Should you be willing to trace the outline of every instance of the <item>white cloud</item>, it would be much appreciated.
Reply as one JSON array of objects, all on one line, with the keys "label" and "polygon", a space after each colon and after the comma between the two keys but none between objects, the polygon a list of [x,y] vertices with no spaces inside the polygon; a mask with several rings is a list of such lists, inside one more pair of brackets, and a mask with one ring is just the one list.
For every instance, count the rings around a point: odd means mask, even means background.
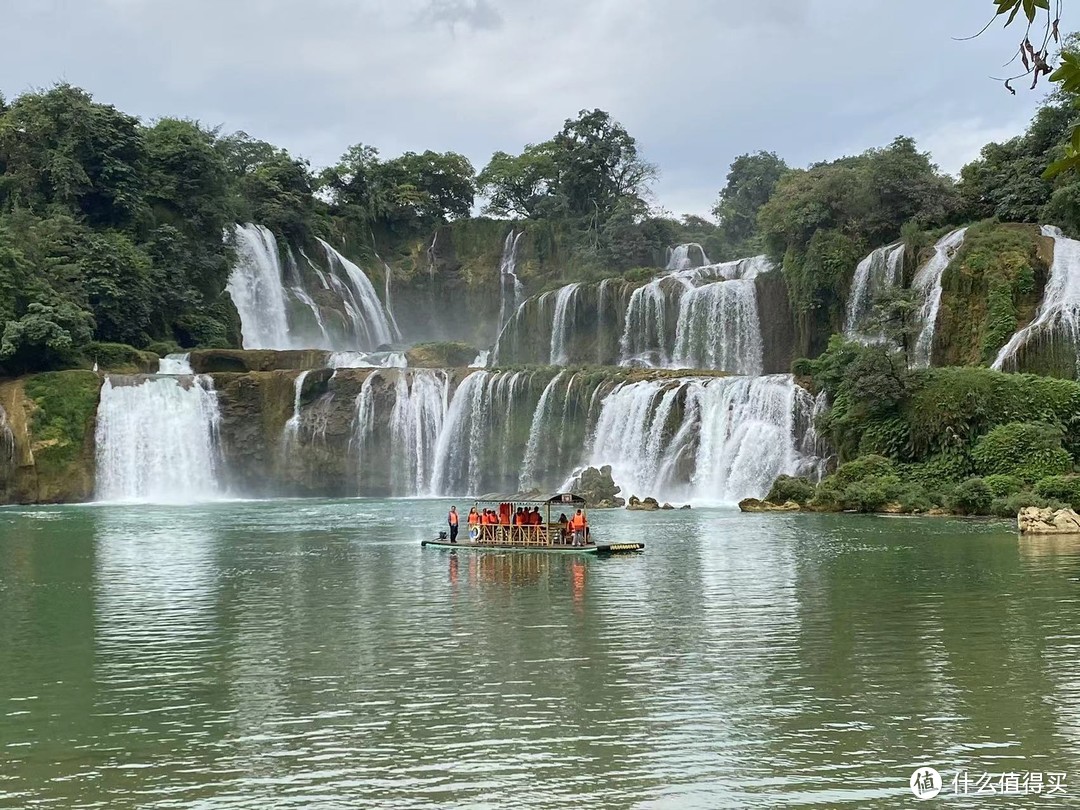
[{"label": "white cloud", "polygon": [[186,0],[181,4],[140,0],[80,0],[79,4],[44,1],[18,4],[5,15],[5,48],[0,51],[0,87],[8,96],[62,79],[84,86],[99,98],[145,118],[179,115],[250,132],[325,165],[357,141],[375,145],[385,154],[426,148],[462,151],[480,168],[495,149],[510,151],[551,136],[579,108],[608,108],[638,138],[646,157],[662,168],[657,201],[674,212],[707,213],[735,155],[759,149],[775,150],[796,166],[886,143],[898,134],[913,134],[951,171],[978,152],[982,140],[1020,130],[1038,99],[1033,93],[1012,98],[988,78],[1013,50],[1015,35],[992,33],[972,43],[951,40],[980,26],[986,0],[887,2],[883,0],[636,0],[227,0]]}]

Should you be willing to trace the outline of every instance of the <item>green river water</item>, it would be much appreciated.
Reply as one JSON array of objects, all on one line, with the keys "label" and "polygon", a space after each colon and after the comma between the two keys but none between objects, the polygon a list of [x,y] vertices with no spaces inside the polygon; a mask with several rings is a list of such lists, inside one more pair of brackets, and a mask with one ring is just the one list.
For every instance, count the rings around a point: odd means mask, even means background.
[{"label": "green river water", "polygon": [[646,540],[649,550],[635,557],[603,559],[420,549],[442,522],[448,502],[347,500],[219,503],[200,506],[96,506],[0,510],[0,808],[573,808],[911,807],[909,777],[917,765],[934,764],[948,784],[956,773],[1066,772],[1065,794],[957,796],[950,785],[934,803],[988,808],[1080,806],[1080,539],[1018,539],[1009,523],[852,516],[747,515],[721,510],[658,513],[594,512],[593,525],[604,540]]}]

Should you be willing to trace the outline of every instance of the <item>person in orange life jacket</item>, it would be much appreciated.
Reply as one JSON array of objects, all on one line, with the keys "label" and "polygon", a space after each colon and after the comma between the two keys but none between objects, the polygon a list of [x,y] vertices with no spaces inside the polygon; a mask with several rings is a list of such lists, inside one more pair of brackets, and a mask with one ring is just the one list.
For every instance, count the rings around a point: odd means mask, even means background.
[{"label": "person in orange life jacket", "polygon": [[518,507],[514,515],[513,526],[522,526],[526,525],[526,513],[524,509],[520,507]]},{"label": "person in orange life jacket", "polygon": [[543,519],[539,511],[539,507],[533,507],[533,510],[529,517],[528,522],[532,525],[536,525],[538,526],[543,524]]},{"label": "person in orange life jacket", "polygon": [[571,526],[573,530],[573,543],[575,546],[585,544],[587,532],[587,521],[582,511],[579,508],[571,520]]},{"label": "person in orange life jacket", "polygon": [[470,528],[470,529],[481,522],[480,514],[475,506],[471,508],[467,518],[467,522]]},{"label": "person in orange life jacket", "polygon": [[457,541],[459,518],[456,508],[456,506],[452,506],[448,515],[448,519],[450,540],[451,543],[456,543]]}]

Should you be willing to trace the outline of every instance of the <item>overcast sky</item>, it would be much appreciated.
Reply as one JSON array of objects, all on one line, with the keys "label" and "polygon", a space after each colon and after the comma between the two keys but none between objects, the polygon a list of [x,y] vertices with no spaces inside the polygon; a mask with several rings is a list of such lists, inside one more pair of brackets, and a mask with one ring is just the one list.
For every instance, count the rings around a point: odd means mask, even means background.
[{"label": "overcast sky", "polygon": [[8,97],[65,80],[147,121],[164,115],[191,118],[274,142],[322,167],[333,162],[353,142],[375,145],[386,156],[427,149],[463,152],[480,170],[495,149],[517,153],[525,144],[547,139],[583,107],[608,109],[637,138],[645,156],[662,169],[655,201],[674,213],[708,213],[734,156],[766,148],[798,166],[886,144],[898,134],[912,134],[946,171],[954,173],[986,143],[1021,132],[1044,93],[1021,90],[1015,98],[992,80],[1019,40],[1020,31],[993,31],[970,43],[952,40],[978,31],[994,6],[988,0],[320,0],[1,0],[0,90]]}]

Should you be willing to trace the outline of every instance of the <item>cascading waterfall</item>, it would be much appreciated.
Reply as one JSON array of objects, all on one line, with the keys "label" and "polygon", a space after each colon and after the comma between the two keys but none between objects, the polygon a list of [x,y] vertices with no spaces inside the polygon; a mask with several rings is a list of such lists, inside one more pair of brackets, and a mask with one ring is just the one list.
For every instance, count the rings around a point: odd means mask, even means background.
[{"label": "cascading waterfall", "polygon": [[262,226],[249,224],[235,226],[237,261],[226,287],[240,315],[244,349],[287,349],[372,350],[401,337],[364,271],[323,240],[318,240],[323,252],[321,263],[302,253],[303,267],[298,265],[291,251],[286,252],[287,263],[283,266],[281,250],[272,232]]},{"label": "cascading waterfall", "polygon": [[751,280],[737,279],[709,284],[684,291],[680,301],[680,316],[677,324],[672,366],[689,368],[721,369],[737,374],[755,375],[763,373],[764,346],[759,319],[755,282]]},{"label": "cascading waterfall", "polygon": [[437,443],[441,435],[449,404],[449,381],[446,372],[434,370],[417,370],[409,374],[399,373],[395,385],[395,401],[390,417],[392,471],[391,482],[393,495],[412,496],[430,494],[431,478]]},{"label": "cascading waterfall", "polygon": [[[702,266],[712,265],[702,246],[696,243],[685,243],[670,249],[666,269],[670,271],[680,271]],[[696,250],[700,261],[695,262],[692,255]]]},{"label": "cascading waterfall", "polygon": [[963,244],[967,228],[962,228],[946,235],[935,245],[934,254],[926,264],[918,270],[913,280],[912,287],[918,294],[921,300],[919,319],[921,326],[912,354],[911,362],[914,367],[921,368],[929,367],[931,362],[934,338],[942,294],[942,277],[953,257]]},{"label": "cascading waterfall", "polygon": [[217,475],[219,463],[218,434],[219,415],[217,397],[211,377],[201,375],[193,377],[158,376],[124,379],[106,378],[101,389],[96,428],[96,499],[105,501],[190,502],[220,497]]},{"label": "cascading waterfall", "polygon": [[352,330],[359,340],[361,347],[373,349],[392,342],[395,338],[385,311],[370,280],[360,267],[345,257],[324,240],[319,239],[332,273],[339,268],[343,270],[350,283],[351,306],[346,307],[352,317]]},{"label": "cascading waterfall", "polygon": [[529,375],[524,372],[492,372],[481,370],[470,374],[458,387],[450,404],[444,427],[437,444],[431,492],[436,495],[480,495],[487,482],[512,489],[522,462],[522,447],[514,441],[515,413],[521,406]]},{"label": "cascading waterfall", "polygon": [[299,373],[294,382],[294,389],[293,412],[291,416],[284,426],[283,435],[283,447],[287,453],[296,442],[299,436],[302,414],[301,406],[304,382],[310,374],[310,370],[304,370]]},{"label": "cascading waterfall", "polygon": [[806,455],[806,427],[811,421],[816,401],[787,374],[758,377],[697,378],[668,381],[646,381],[621,385],[605,398],[591,445],[588,466],[612,465],[614,478],[626,494],[651,495],[671,500],[688,499],[708,503],[733,503],[745,497],[764,497],[775,478],[782,474],[820,474],[820,459]]},{"label": "cascading waterfall", "polygon": [[569,359],[567,351],[571,326],[575,313],[575,303],[576,295],[581,285],[577,282],[560,287],[554,294],[554,313],[552,321],[552,331],[550,343],[550,365],[566,365]]},{"label": "cascading waterfall", "polygon": [[[734,373],[757,374],[763,370],[764,345],[759,318],[755,280],[760,273],[772,270],[764,255],[732,262],[696,267],[673,272],[635,290],[630,299],[622,338],[620,364],[667,368],[688,367],[726,370]],[[669,313],[677,308],[674,334],[669,323]]]},{"label": "cascading waterfall", "polygon": [[519,244],[525,232],[516,233],[512,228],[505,240],[500,265],[500,276],[501,294],[499,324],[500,328],[506,323],[516,307],[520,306],[524,298],[524,286],[516,274],[517,259]]},{"label": "cascading waterfall", "polygon": [[557,389],[567,372],[561,370],[545,388],[537,405],[529,432],[521,474],[519,478],[519,491],[524,492],[539,486],[540,482],[537,468],[549,436],[548,431],[555,418],[553,403],[557,397]]},{"label": "cascading waterfall", "polygon": [[288,349],[293,347],[289,329],[285,289],[278,245],[273,233],[263,226],[248,224],[235,227],[237,262],[227,282],[227,288],[240,317],[244,349]]},{"label": "cascading waterfall", "polygon": [[194,372],[190,363],[190,353],[176,353],[167,355],[159,361],[158,375],[193,375]]},{"label": "cascading waterfall", "polygon": [[994,369],[1017,370],[1017,353],[1035,338],[1051,341],[1058,336],[1064,336],[1070,343],[1070,348],[1077,353],[1077,372],[1080,377],[1080,242],[1066,237],[1058,227],[1043,226],[1041,234],[1054,240],[1054,252],[1050,273],[1039,308],[1033,321],[1027,326],[1016,332],[1009,341],[999,352],[992,365]]},{"label": "cascading waterfall", "polygon": [[382,368],[404,368],[408,365],[406,355],[402,352],[333,352],[328,355],[327,367],[337,369]]},{"label": "cascading waterfall", "polygon": [[15,437],[10,424],[6,410],[0,405],[0,469],[8,469],[14,464],[16,456],[16,444]]},{"label": "cascading waterfall", "polygon": [[469,367],[472,368],[487,368],[489,364],[491,352],[490,350],[481,350]]},{"label": "cascading waterfall", "polygon": [[847,304],[845,319],[845,335],[850,339],[866,343],[880,342],[884,337],[880,334],[871,334],[865,327],[877,300],[885,291],[899,286],[902,280],[901,275],[906,246],[902,243],[876,249],[860,262],[855,271]]}]

